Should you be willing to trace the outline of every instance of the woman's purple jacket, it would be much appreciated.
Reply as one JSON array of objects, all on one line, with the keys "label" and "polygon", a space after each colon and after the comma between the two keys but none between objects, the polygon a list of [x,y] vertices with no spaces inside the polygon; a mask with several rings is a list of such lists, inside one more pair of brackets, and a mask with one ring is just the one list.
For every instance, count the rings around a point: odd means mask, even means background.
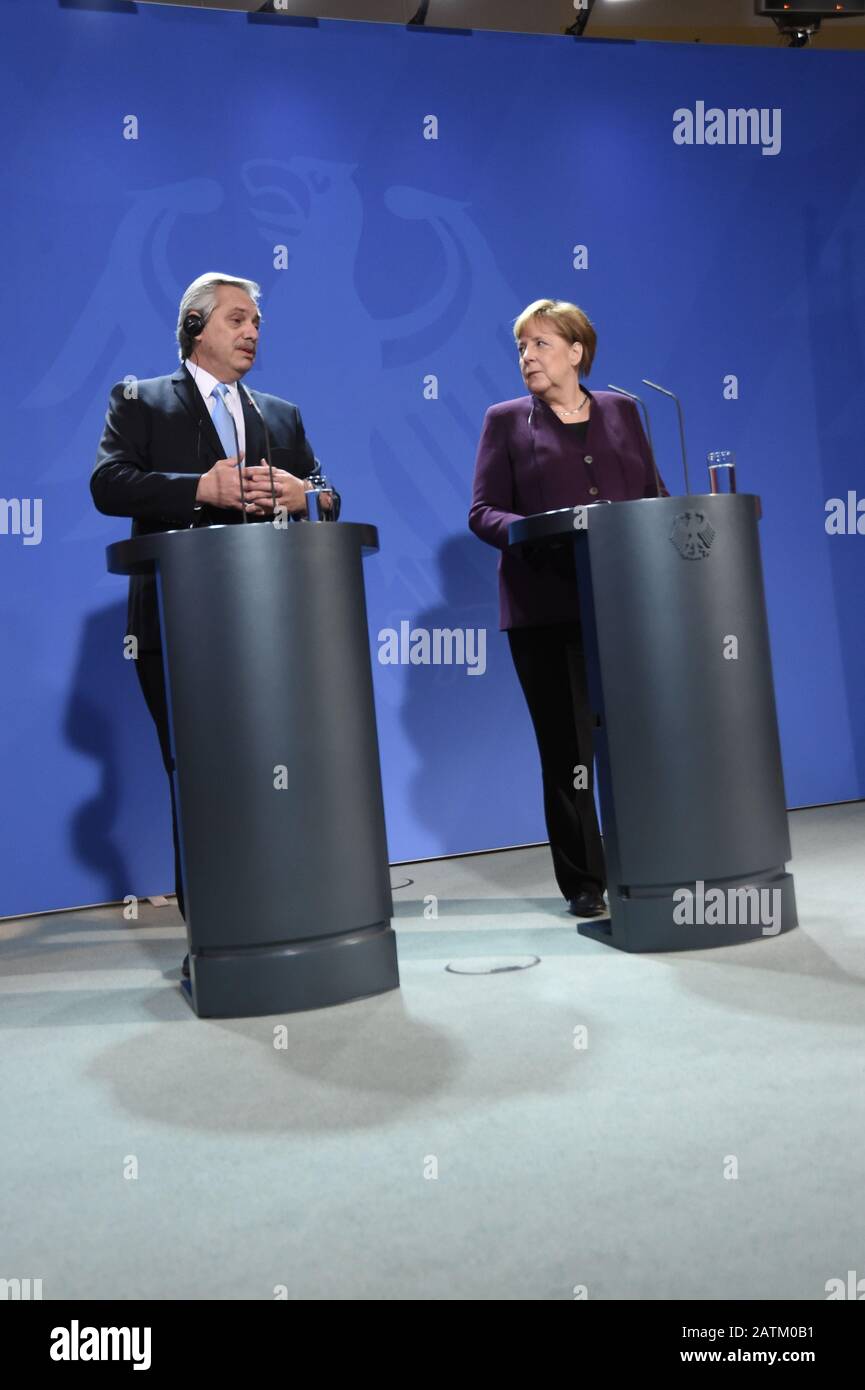
[{"label": "woman's purple jacket", "polygon": [[[532,514],[609,499],[614,502],[658,495],[648,442],[635,403],[611,391],[589,393],[592,404],[585,439],[579,442],[571,426],[565,425],[542,399],[530,395],[492,405],[486,412],[476,460],[469,526],[475,535],[502,551],[499,561],[500,629],[580,620],[572,554],[539,550],[525,554],[508,550],[508,527],[513,521]],[[661,480],[661,496],[670,495]]]}]

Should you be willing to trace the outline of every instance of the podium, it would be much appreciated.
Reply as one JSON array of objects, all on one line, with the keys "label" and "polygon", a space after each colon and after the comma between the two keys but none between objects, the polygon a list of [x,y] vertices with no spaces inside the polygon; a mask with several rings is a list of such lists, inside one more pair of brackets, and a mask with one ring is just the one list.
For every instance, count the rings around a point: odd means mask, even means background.
[{"label": "podium", "polygon": [[597,780],[608,875],[610,918],[579,925],[581,934],[631,952],[708,948],[776,935],[797,925],[794,883],[785,866],[791,856],[758,534],[759,499],[750,494],[641,499],[563,509],[512,522],[508,539],[513,546],[573,546],[589,696],[593,714]]},{"label": "podium", "polygon": [[174,531],[142,536],[107,547],[109,572],[156,576],[186,902],[190,979],[182,984],[198,1016],[224,1018],[272,1014],[331,1005],[393,989],[399,985],[364,587],[363,556],[379,549],[376,528],[354,523],[253,523]]}]

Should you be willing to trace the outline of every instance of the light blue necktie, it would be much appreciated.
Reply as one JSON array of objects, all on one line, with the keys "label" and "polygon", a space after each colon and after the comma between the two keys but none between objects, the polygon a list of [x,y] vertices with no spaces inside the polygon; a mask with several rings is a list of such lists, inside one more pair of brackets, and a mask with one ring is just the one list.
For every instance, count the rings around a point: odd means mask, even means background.
[{"label": "light blue necktie", "polygon": [[225,458],[233,458],[237,456],[239,442],[232,416],[227,406],[226,399],[229,389],[228,385],[224,383],[217,383],[211,393],[215,400],[212,418],[222,444]]}]

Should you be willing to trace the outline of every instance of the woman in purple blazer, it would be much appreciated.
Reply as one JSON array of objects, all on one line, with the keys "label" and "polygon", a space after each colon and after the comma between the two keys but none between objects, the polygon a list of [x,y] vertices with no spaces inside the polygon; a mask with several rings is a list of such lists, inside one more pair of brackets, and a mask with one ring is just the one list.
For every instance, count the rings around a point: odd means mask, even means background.
[{"label": "woman in purple blazer", "polygon": [[[521,372],[530,395],[493,405],[486,411],[476,462],[469,525],[476,536],[499,549],[500,628],[507,631],[512,657],[530,711],[541,757],[546,822],[557,883],[574,916],[591,917],[605,913],[606,870],[593,793],[592,717],[587,692],[572,549],[531,552],[507,550],[509,523],[522,517],[563,507],[655,496],[658,490],[649,446],[635,404],[614,392],[588,392],[581,380],[590,374],[598,337],[587,315],[572,303],[544,299],[531,303],[513,324]],[[582,780],[574,772],[580,765],[587,770]]]}]

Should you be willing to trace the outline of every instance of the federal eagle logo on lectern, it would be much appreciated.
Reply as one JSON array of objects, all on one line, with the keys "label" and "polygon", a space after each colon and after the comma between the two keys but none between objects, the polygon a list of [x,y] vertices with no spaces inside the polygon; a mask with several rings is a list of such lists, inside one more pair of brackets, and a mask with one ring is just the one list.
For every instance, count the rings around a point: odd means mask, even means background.
[{"label": "federal eagle logo on lectern", "polygon": [[674,521],[670,536],[672,542],[683,557],[688,559],[707,558],[715,534],[715,529],[708,520],[704,513],[697,511],[688,511],[678,515]]}]

